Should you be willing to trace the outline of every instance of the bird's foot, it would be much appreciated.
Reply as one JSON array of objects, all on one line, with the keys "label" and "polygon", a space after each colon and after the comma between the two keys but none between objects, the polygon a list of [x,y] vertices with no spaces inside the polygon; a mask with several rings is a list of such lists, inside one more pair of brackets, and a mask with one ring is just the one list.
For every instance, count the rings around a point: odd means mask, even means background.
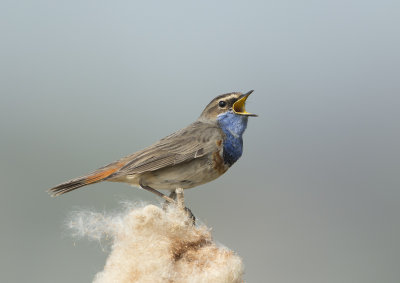
[{"label": "bird's foot", "polygon": [[183,209],[192,221],[193,226],[195,223],[196,218],[195,217],[191,210],[185,206],[184,202],[184,198],[183,189],[181,188],[177,188],[175,191],[176,199],[178,208]]},{"label": "bird's foot", "polygon": [[170,195],[167,197],[173,200],[173,202],[166,200],[163,206],[164,210],[168,207],[168,205],[172,204],[172,203],[176,205],[179,209],[184,210],[185,212],[191,220],[193,225],[195,224],[196,219],[194,215],[190,209],[185,206],[184,202],[184,198],[183,189],[181,188],[179,188],[174,191],[171,191]]},{"label": "bird's foot", "polygon": [[186,207],[184,207],[184,209],[189,218],[190,219],[191,219],[193,225],[197,224],[196,223],[196,218],[190,209]]},{"label": "bird's foot", "polygon": [[164,211],[168,206],[168,205],[172,204],[176,205],[179,209],[185,210],[185,212],[192,221],[193,226],[194,225],[196,219],[194,215],[189,208],[186,207],[184,203],[184,197],[183,190],[182,188],[178,188],[174,191],[171,192],[169,196],[167,196],[157,190],[152,188],[152,187],[145,185],[140,182],[140,186],[144,189],[157,195],[165,200],[163,207]]}]

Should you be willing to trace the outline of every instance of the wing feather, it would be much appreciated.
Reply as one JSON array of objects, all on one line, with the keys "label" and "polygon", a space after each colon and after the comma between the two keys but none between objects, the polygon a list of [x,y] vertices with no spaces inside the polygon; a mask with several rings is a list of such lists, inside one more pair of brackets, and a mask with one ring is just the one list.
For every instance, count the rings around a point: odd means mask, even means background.
[{"label": "wing feather", "polygon": [[199,158],[207,154],[215,152],[220,145],[216,141],[223,139],[223,132],[215,125],[210,124],[197,121],[187,127],[160,140],[160,141],[145,149],[125,158],[127,161],[126,165],[110,176],[111,179],[121,176],[141,173],[156,170],[188,161],[194,158]]}]

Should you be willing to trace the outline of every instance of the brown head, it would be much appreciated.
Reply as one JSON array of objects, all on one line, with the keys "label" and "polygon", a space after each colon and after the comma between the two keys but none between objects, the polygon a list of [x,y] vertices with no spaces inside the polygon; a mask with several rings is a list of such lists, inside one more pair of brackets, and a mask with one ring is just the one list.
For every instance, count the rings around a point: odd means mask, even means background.
[{"label": "brown head", "polygon": [[223,94],[218,96],[211,101],[206,107],[203,111],[198,120],[213,122],[217,120],[217,116],[228,111],[230,111],[238,115],[251,116],[257,116],[257,115],[249,113],[245,110],[245,103],[250,94],[254,91],[252,90],[244,94],[240,92],[235,92]]}]

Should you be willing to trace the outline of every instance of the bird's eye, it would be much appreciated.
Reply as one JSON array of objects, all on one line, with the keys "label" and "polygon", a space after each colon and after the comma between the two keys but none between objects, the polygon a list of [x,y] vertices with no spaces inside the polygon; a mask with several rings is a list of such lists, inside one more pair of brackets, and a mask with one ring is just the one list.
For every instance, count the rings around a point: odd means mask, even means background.
[{"label": "bird's eye", "polygon": [[226,102],[224,101],[219,101],[218,105],[220,105],[218,106],[222,108],[226,106]]}]

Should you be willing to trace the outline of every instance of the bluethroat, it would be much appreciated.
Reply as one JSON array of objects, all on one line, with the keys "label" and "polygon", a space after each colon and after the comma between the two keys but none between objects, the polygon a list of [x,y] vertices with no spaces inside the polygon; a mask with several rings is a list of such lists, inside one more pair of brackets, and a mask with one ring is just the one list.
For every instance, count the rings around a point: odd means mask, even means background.
[{"label": "bluethroat", "polygon": [[[188,126],[164,138],[152,145],[142,150],[120,159],[96,170],[84,176],[68,181],[50,189],[49,192],[53,197],[66,193],[84,186],[104,181],[117,182],[122,182],[141,187],[158,195],[170,202],[176,188],[186,189],[198,186],[216,179],[223,174],[241,157],[243,149],[243,141],[242,136],[247,126],[248,116],[258,116],[245,111],[245,101],[253,91],[252,90],[244,94],[237,92],[228,93],[216,97],[208,104],[198,119]],[[157,190],[171,190],[170,198]]]}]

